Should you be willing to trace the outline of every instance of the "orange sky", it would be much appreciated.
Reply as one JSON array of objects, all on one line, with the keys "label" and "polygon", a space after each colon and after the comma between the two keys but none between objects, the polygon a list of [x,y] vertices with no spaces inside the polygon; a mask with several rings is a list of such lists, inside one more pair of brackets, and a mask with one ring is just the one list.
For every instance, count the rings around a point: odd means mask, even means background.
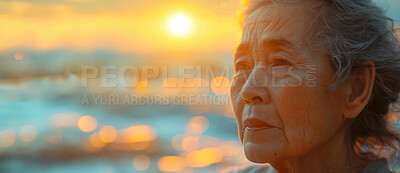
[{"label": "orange sky", "polygon": [[[37,1],[1,1],[0,6],[0,21],[2,28],[0,34],[0,51],[15,49],[49,50],[60,48],[67,48],[82,51],[101,49],[106,49],[122,51],[148,53],[161,52],[231,52],[235,46],[239,43],[241,30],[238,24],[237,13],[240,5],[238,1],[202,0],[170,1],[155,0],[139,1],[122,0],[118,1],[104,0],[100,1],[88,0],[62,0],[56,3],[49,0],[39,0]],[[182,37],[175,36],[167,30],[167,20],[176,13],[183,13],[191,18],[193,26],[189,34]]]}]

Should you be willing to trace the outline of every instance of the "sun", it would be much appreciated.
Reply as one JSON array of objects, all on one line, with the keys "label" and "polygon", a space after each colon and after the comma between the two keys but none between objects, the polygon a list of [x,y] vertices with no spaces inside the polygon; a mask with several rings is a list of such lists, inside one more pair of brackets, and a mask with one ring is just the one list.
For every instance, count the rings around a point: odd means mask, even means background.
[{"label": "sun", "polygon": [[190,17],[184,14],[174,14],[168,21],[168,28],[171,33],[177,36],[182,36],[186,35],[190,32],[192,27],[192,23]]}]

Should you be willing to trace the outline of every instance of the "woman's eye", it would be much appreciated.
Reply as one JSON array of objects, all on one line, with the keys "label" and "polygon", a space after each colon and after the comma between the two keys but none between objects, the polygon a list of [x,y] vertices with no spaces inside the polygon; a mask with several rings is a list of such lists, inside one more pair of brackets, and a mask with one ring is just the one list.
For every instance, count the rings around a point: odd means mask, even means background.
[{"label": "woman's eye", "polygon": [[292,65],[289,61],[279,57],[277,58],[276,58],[273,64],[273,66],[291,66]]},{"label": "woman's eye", "polygon": [[244,63],[240,63],[236,65],[236,70],[239,71],[252,69],[253,68],[248,65]]}]

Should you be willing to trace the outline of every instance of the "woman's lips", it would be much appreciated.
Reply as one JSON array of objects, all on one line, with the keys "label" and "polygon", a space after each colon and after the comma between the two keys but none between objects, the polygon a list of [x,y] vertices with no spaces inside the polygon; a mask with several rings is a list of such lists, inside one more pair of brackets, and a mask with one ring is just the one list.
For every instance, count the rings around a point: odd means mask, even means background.
[{"label": "woman's lips", "polygon": [[254,118],[249,118],[244,121],[244,126],[246,131],[259,131],[263,130],[274,127],[261,120]]},{"label": "woman's lips", "polygon": [[246,127],[245,130],[248,131],[259,131],[264,130],[270,128],[268,127]]},{"label": "woman's lips", "polygon": [[281,137],[281,131],[277,128],[267,123],[266,122],[256,118],[249,118],[245,120],[243,124],[244,126],[243,142],[248,143],[248,142],[253,143],[264,144],[272,141],[277,139]]}]

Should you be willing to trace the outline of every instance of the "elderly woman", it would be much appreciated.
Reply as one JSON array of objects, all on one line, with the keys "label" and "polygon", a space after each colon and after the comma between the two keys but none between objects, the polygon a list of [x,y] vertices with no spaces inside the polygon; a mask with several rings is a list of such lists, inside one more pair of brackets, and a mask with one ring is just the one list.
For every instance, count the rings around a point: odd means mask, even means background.
[{"label": "elderly woman", "polygon": [[274,168],[260,167],[251,167],[240,171],[249,172],[266,171],[310,173],[317,172],[391,172],[389,161],[381,156],[383,152],[391,156],[398,151],[397,145],[399,138],[392,124],[391,112],[399,98],[400,82],[400,62],[399,45],[394,34],[392,20],[384,15],[383,11],[370,0],[258,0],[250,3],[245,13],[245,22],[242,39],[234,57],[235,75],[231,85],[231,99],[238,125],[239,137],[243,144],[246,157],[251,161],[257,163],[268,163]]}]

